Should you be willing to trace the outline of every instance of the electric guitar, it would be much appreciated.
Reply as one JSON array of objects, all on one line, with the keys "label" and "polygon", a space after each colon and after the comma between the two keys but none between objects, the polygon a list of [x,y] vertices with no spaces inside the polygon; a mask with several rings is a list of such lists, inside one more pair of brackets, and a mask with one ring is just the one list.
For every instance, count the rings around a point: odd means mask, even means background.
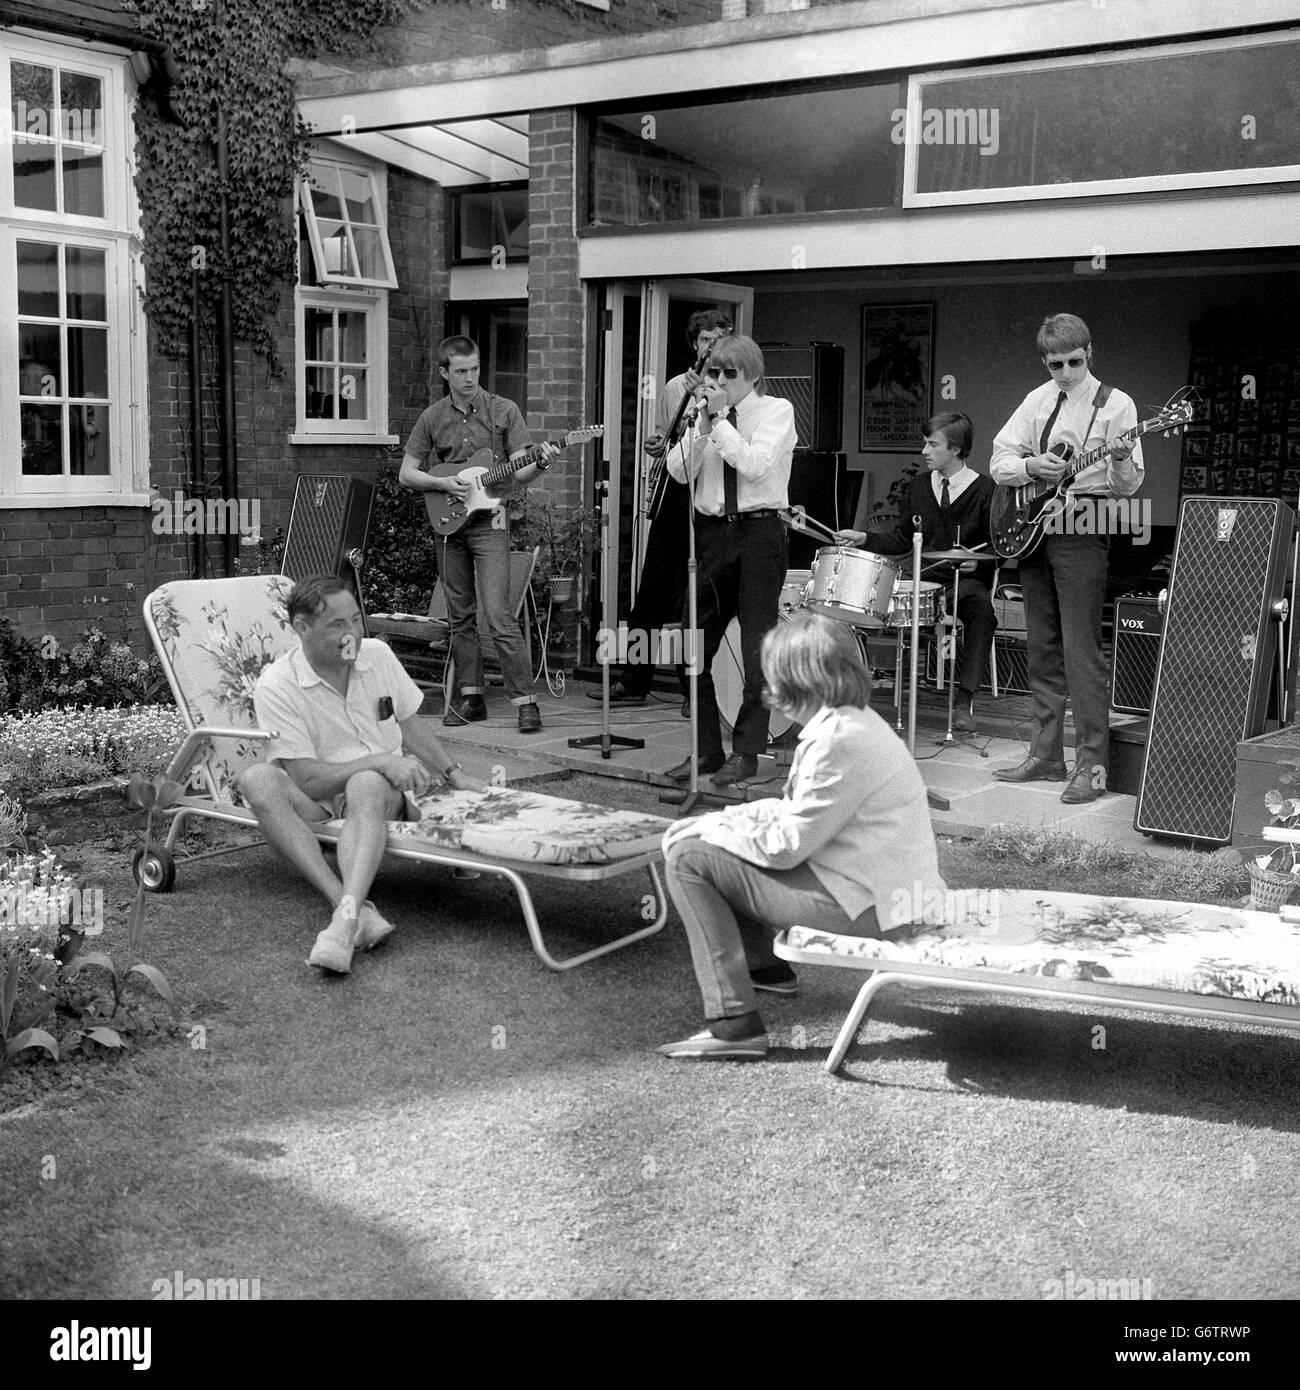
[{"label": "electric guitar", "polygon": [[1071,504],[1066,486],[1086,469],[1102,460],[1115,440],[1131,438],[1135,441],[1144,434],[1155,431],[1174,433],[1192,419],[1191,387],[1183,387],[1155,415],[1075,458],[1070,444],[1052,445],[1048,451],[1069,462],[1067,472],[1056,482],[1032,477],[1025,485],[998,484],[990,503],[990,533],[993,551],[1002,559],[1016,559],[1030,554],[1042,538],[1046,524]]},{"label": "electric guitar", "polygon": [[[465,462],[437,464],[428,471],[430,476],[438,478],[456,477],[468,483],[468,491],[463,499],[441,490],[425,492],[424,498],[432,525],[436,533],[443,536],[454,534],[477,512],[495,510],[503,505],[502,496],[511,487],[518,472],[533,464],[544,471],[550,463],[540,444],[531,446],[515,459],[496,464],[491,447],[481,448]],[[568,432],[561,440],[552,441],[558,448],[566,449],[604,435],[604,426],[585,426]]]}]

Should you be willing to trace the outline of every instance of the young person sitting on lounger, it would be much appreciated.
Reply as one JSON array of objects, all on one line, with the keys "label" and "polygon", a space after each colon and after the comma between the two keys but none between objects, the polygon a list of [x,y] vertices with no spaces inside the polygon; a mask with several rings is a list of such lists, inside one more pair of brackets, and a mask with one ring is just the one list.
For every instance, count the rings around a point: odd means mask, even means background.
[{"label": "young person sitting on lounger", "polygon": [[835,933],[874,937],[920,918],[927,894],[943,890],[923,780],[905,745],[881,717],[867,707],[871,685],[850,627],[801,611],[770,629],[762,643],[761,659],[767,704],[803,726],[783,796],[738,805],[675,823],[663,836],[668,891],[686,927],[707,1025],[704,1031],[657,1050],[673,1059],[754,1060],[768,1055],[766,1027],[755,1006],[755,990],[795,994],[795,975],[771,950],[775,934],[794,924]]},{"label": "young person sitting on lounger", "polygon": [[[254,689],[257,725],[275,734],[266,747],[268,760],[245,769],[238,786],[268,842],[330,903],[334,915],[318,936],[307,963],[338,973],[349,972],[354,949],[369,950],[395,930],[366,898],[386,847],[388,821],[418,818],[411,801],[441,779],[456,788],[485,790],[485,784],[467,775],[417,715],[423,696],[384,642],[363,638],[362,616],[355,598],[341,579],[323,574],[299,581],[287,600],[287,615],[302,644],[264,667]],[[329,867],[310,825],[340,817],[345,821],[336,849],[342,880]]]}]

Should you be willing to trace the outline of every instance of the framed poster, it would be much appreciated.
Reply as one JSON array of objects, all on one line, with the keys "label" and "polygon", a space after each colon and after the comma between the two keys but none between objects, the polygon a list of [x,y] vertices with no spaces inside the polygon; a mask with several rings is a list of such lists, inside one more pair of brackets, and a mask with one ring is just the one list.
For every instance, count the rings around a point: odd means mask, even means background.
[{"label": "framed poster", "polygon": [[867,304],[863,306],[860,452],[912,453],[917,449],[924,421],[932,414],[935,306],[934,302],[901,304]]}]

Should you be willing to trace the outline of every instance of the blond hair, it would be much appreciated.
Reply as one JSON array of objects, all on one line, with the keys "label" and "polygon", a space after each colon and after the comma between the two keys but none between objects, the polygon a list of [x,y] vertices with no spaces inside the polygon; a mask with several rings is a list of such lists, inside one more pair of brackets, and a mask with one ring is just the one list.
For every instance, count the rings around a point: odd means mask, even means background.
[{"label": "blond hair", "polygon": [[800,610],[768,631],[762,642],[761,663],[766,684],[765,699],[770,707],[792,717],[812,706],[865,708],[870,702],[871,680],[849,626]]}]

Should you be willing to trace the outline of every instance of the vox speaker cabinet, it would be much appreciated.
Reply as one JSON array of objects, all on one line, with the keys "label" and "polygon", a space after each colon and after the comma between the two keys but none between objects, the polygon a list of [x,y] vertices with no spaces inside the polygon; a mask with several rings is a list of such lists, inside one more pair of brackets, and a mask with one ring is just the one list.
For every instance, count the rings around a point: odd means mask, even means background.
[{"label": "vox speaker cabinet", "polygon": [[349,555],[364,553],[375,488],[370,482],[342,475],[299,475],[282,561],[282,574],[296,581],[313,574],[335,574],[348,581],[355,591],[355,574]]},{"label": "vox speaker cabinet", "polygon": [[1115,603],[1113,635],[1110,703],[1112,710],[1120,713],[1147,714],[1150,710],[1164,620],[1156,597],[1127,595],[1117,599]]},{"label": "vox speaker cabinet", "polygon": [[796,449],[825,453],[837,453],[842,447],[844,349],[840,345],[824,342],[813,342],[805,346],[763,346],[765,388],[768,394],[790,401],[794,408],[797,434]]},{"label": "vox speaker cabinet", "polygon": [[1151,707],[1150,729],[1133,826],[1142,832],[1221,844],[1231,841],[1237,745],[1263,731],[1279,635],[1273,606],[1283,597],[1296,514],[1279,499],[1190,496],[1182,501]]}]

